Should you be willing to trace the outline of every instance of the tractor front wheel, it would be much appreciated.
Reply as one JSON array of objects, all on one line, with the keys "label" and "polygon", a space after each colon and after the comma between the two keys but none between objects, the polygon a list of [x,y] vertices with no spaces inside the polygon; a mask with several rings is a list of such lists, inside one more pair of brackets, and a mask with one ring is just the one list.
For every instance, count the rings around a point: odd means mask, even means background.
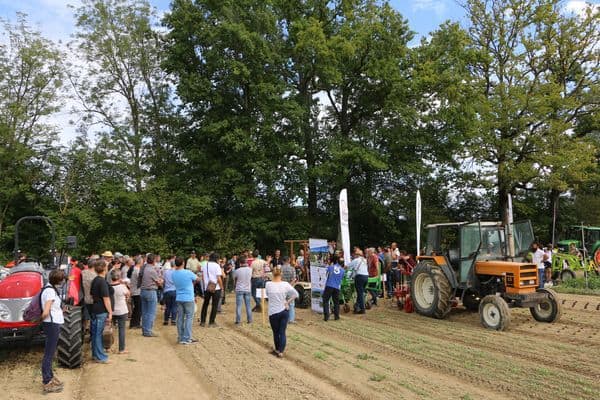
[{"label": "tractor front wheel", "polygon": [[481,301],[479,307],[480,320],[483,326],[489,329],[503,331],[509,327],[510,323],[510,311],[508,305],[504,299],[499,296],[493,295],[486,295]]},{"label": "tractor front wheel", "polygon": [[59,335],[57,350],[57,358],[59,363],[66,368],[76,368],[82,365],[83,357],[83,328],[82,311],[81,307],[69,306],[64,312],[64,322],[61,327]]},{"label": "tractor front wheel", "polygon": [[562,282],[572,279],[575,279],[575,273],[570,269],[565,269],[561,271],[560,276]]},{"label": "tractor front wheel", "polygon": [[539,303],[533,307],[530,307],[530,311],[535,320],[541,322],[545,322],[552,323],[558,320],[562,313],[562,307],[558,301],[556,292],[550,289],[539,289],[536,291],[547,294],[546,298]]},{"label": "tractor front wheel", "polygon": [[421,262],[414,269],[411,279],[412,283],[410,289],[415,308],[419,314],[440,319],[444,318],[449,312],[451,308],[451,304],[450,299],[452,290],[448,280],[440,268],[428,262]]}]

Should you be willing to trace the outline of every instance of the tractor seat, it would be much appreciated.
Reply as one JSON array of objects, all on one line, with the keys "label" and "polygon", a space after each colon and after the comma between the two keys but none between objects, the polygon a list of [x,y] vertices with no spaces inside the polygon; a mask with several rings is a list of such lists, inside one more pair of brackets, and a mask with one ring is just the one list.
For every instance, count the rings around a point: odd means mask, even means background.
[{"label": "tractor seat", "polygon": [[460,261],[460,253],[458,249],[449,249],[447,255],[449,263],[450,261],[451,266],[455,268],[455,269],[459,267],[458,266]]}]

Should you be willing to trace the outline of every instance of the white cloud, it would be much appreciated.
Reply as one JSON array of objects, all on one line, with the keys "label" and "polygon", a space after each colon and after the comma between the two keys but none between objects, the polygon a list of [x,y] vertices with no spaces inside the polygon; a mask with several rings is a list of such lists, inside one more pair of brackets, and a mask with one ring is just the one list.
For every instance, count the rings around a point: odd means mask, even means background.
[{"label": "white cloud", "polygon": [[433,11],[438,17],[442,17],[447,13],[448,7],[445,0],[413,0],[412,5],[412,10],[416,12],[419,11]]},{"label": "white cloud", "polygon": [[588,1],[580,0],[569,0],[565,5],[565,10],[572,13],[577,14],[581,16],[585,15],[586,9],[591,5],[596,12],[600,12],[600,4],[596,3],[595,4]]}]

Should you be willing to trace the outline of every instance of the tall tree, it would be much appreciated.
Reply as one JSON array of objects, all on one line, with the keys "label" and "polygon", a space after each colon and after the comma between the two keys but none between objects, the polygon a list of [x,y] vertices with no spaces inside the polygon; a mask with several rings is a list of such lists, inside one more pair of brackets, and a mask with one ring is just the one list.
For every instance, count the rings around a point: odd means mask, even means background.
[{"label": "tall tree", "polygon": [[[177,124],[172,118],[174,111],[169,77],[161,68],[161,36],[152,26],[157,23],[156,13],[146,0],[104,0],[98,1],[86,0],[74,11],[77,20],[76,47],[78,52],[86,62],[86,68],[82,69],[82,74],[73,78],[75,86],[87,124],[100,124],[101,142],[108,156],[124,170],[128,172],[131,186],[137,191],[141,191],[149,174],[148,156],[152,155],[164,160],[172,151]],[[156,167],[155,172],[162,169]]]},{"label": "tall tree", "polygon": [[27,24],[25,15],[18,14],[16,24],[1,21],[3,39],[0,45],[0,171],[0,238],[5,233],[7,222],[17,217],[14,207],[29,204],[36,195],[36,188],[44,182],[45,165],[54,152],[53,143],[56,138],[56,128],[48,123],[48,117],[59,110],[64,67],[62,62],[63,56],[50,41],[44,38]]},{"label": "tall tree", "polygon": [[[569,169],[571,175],[578,175],[577,169],[588,167],[592,148],[572,133],[580,118],[587,114],[597,112],[598,105],[599,29],[600,12],[591,9],[583,16],[563,14],[560,0],[468,0],[465,5],[470,22],[469,32],[474,46],[486,56],[482,61],[474,65],[472,82],[480,88],[477,107],[479,134],[472,137],[468,144],[468,155],[477,160],[482,169],[491,168],[499,202],[499,214],[506,221],[507,195],[532,188],[534,183],[549,176],[556,182],[548,184],[556,190],[563,190],[566,176],[559,171]],[[569,148],[569,155],[561,154],[563,148]]]}]

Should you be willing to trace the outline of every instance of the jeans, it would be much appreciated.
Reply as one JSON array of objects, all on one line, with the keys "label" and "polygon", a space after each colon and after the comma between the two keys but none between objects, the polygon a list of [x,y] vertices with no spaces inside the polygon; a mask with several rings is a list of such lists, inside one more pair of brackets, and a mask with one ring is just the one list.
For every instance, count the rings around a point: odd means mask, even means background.
[{"label": "jeans", "polygon": [[295,300],[289,303],[289,310],[288,308],[289,313],[289,317],[288,322],[291,323],[295,323]]},{"label": "jeans", "polygon": [[246,311],[247,322],[250,323],[252,322],[251,301],[251,293],[246,291],[242,292],[236,291],[236,317],[235,322],[240,324],[241,320],[242,301],[244,302]]},{"label": "jeans", "polygon": [[125,315],[114,316],[113,314],[113,325],[116,325],[118,330],[118,339],[119,343],[118,348],[119,348],[119,352],[121,352],[125,350],[125,327],[127,319],[127,314],[123,314]]},{"label": "jeans", "polygon": [[205,291],[204,296],[204,300],[201,311],[201,323],[204,324],[206,320],[208,306],[212,298],[212,305],[210,314],[209,319],[209,324],[214,324],[216,318],[219,300],[220,300],[221,291],[220,289],[212,293]]},{"label": "jeans", "polygon": [[141,317],[141,296],[139,295],[135,295],[131,297],[132,301],[132,310],[130,322],[130,328],[135,328],[140,327]]},{"label": "jeans", "polygon": [[392,297],[394,289],[393,287],[392,280],[392,272],[391,270],[387,272],[386,273],[386,282],[385,282],[387,293],[388,298]]},{"label": "jeans", "polygon": [[279,313],[275,314],[269,316],[269,320],[273,333],[275,351],[283,353],[285,349],[286,343],[286,330],[288,322],[289,314],[288,310],[284,310]]},{"label": "jeans", "polygon": [[545,280],[545,270],[543,269],[538,269],[539,288],[544,288]]},{"label": "jeans", "polygon": [[186,302],[181,302],[176,302],[177,306],[177,322],[178,342],[189,342],[192,338],[192,325],[195,305],[194,301]]},{"label": "jeans", "polygon": [[92,358],[99,361],[105,361],[109,358],[104,349],[102,337],[103,331],[108,315],[108,313],[102,313],[100,314],[92,314],[91,327],[90,329],[91,333],[91,340]]},{"label": "jeans", "polygon": [[163,293],[163,297],[165,305],[164,316],[164,322],[166,323],[170,320],[174,322],[177,320],[177,312],[176,295],[176,291],[169,291]]},{"label": "jeans", "polygon": [[53,359],[56,352],[61,326],[60,324],[49,322],[43,322],[43,330],[46,336],[45,343],[44,354],[41,367],[42,372],[43,384],[49,383],[53,377],[52,364]]},{"label": "jeans", "polygon": [[357,300],[354,307],[355,311],[365,311],[365,288],[368,282],[368,275],[356,275],[354,282],[357,296]]},{"label": "jeans", "polygon": [[335,319],[339,319],[339,296],[340,290],[332,287],[326,286],[322,296],[324,316],[324,320],[328,320],[330,315],[329,311],[329,307],[330,299],[333,299],[333,311]]},{"label": "jeans", "polygon": [[264,282],[262,278],[251,278],[251,285],[252,297],[254,298],[256,306],[259,307],[261,306],[261,299],[257,297],[257,288],[263,288],[264,286]]},{"label": "jeans", "polygon": [[142,333],[144,336],[148,336],[152,334],[153,325],[156,316],[157,302],[157,291],[155,290],[141,289],[141,300],[142,322]]}]

